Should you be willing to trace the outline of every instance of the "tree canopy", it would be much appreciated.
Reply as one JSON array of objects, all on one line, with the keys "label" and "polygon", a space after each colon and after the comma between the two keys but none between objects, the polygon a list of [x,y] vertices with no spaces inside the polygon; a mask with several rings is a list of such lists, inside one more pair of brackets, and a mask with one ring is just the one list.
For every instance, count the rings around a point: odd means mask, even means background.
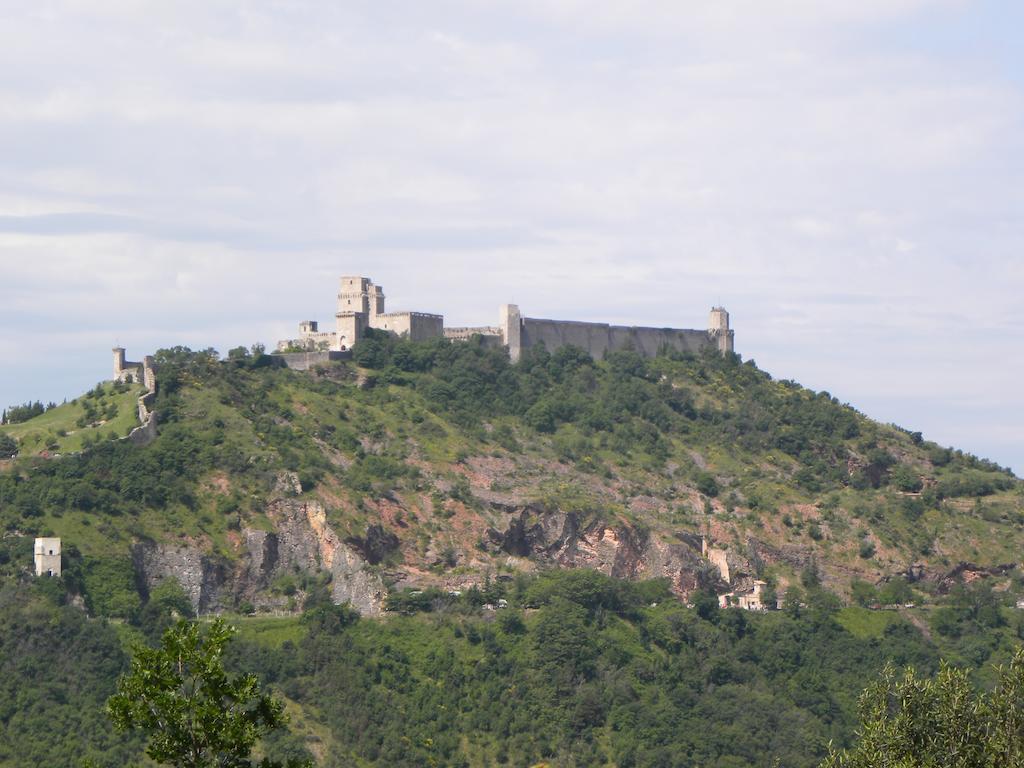
[{"label": "tree canopy", "polygon": [[[118,681],[118,693],[108,701],[108,714],[119,729],[141,729],[150,735],[146,753],[155,761],[181,768],[235,768],[251,765],[249,755],[262,734],[286,723],[281,701],[261,693],[257,677],[253,673],[229,677],[222,664],[223,650],[236,631],[217,618],[203,633],[197,622],[182,621],[166,631],[158,648],[137,647],[129,672]],[[279,765],[264,759],[259,766],[266,768]],[[298,768],[299,763],[289,762],[289,768]]]},{"label": "tree canopy", "polygon": [[970,683],[967,671],[944,664],[936,677],[922,679],[910,668],[901,676],[891,667],[886,668],[880,679],[866,690],[860,702],[861,728],[857,744],[848,751],[832,753],[822,764],[822,768],[992,768],[1018,766],[1024,764],[1024,652],[1018,651],[1009,666],[999,670],[999,682],[991,693],[978,693]]}]

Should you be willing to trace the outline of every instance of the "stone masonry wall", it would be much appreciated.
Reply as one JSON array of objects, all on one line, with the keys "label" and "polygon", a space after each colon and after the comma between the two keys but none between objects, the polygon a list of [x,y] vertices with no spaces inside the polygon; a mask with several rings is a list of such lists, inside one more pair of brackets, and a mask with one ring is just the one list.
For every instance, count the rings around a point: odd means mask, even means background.
[{"label": "stone masonry wall", "polygon": [[327,351],[319,352],[283,353],[275,353],[275,357],[281,358],[286,366],[291,369],[301,371],[306,371],[318,365],[326,364],[333,361],[351,359],[351,352]]},{"label": "stone masonry wall", "polygon": [[521,345],[524,349],[543,343],[549,351],[571,344],[582,348],[596,359],[601,359],[607,351],[617,350],[630,346],[643,355],[653,357],[664,347],[679,351],[696,353],[707,347],[717,347],[717,343],[711,337],[707,331],[660,328],[613,326],[608,324],[523,318],[521,330]]},{"label": "stone masonry wall", "polygon": [[385,330],[400,336],[404,336],[414,341],[419,341],[444,336],[443,316],[416,312],[400,312],[373,316],[370,323],[373,328]]}]

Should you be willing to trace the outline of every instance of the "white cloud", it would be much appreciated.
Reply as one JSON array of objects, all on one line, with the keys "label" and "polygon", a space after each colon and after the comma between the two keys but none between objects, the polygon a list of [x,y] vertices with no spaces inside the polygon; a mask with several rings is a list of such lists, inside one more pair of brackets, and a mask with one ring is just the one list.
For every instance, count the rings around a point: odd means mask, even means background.
[{"label": "white cloud", "polygon": [[[445,312],[456,322],[492,322],[497,304],[514,299],[529,313],[653,324],[700,324],[710,303],[726,302],[733,314],[741,350],[774,370],[856,400],[920,390],[940,402],[926,415],[939,426],[966,403],[997,387],[1012,391],[1024,364],[1006,352],[1024,333],[1020,208],[1021,102],[1019,83],[977,63],[985,49],[959,55],[922,43],[935,20],[988,12],[953,0],[864,0],[845,2],[718,0],[714,2],[533,0],[513,5],[446,0],[438,4],[150,2],[46,0],[5,9],[0,48],[0,74],[0,313],[23,358],[43,360],[60,353],[53,327],[77,328],[79,346],[116,336],[144,346],[177,343],[230,345],[272,339],[306,314],[327,315],[339,272],[366,271],[384,283],[396,305]],[[0,401],[24,399],[53,381],[0,372]],[[891,41],[913,25],[914,45]],[[107,370],[103,340],[97,364]]]}]

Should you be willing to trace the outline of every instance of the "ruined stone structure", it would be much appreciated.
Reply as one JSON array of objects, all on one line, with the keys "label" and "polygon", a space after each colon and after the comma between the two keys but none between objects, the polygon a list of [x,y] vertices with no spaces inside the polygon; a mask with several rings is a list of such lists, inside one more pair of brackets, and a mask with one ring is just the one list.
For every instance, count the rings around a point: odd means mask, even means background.
[{"label": "ruined stone structure", "polygon": [[61,538],[36,538],[34,548],[35,576],[42,576],[61,577]]},{"label": "ruined stone structure", "polygon": [[749,573],[745,573],[743,563],[739,562],[739,570],[730,566],[730,553],[726,550],[710,546],[707,537],[701,537],[701,554],[718,571],[720,580],[733,588],[728,592],[718,596],[720,608],[737,607],[745,610],[760,611],[776,608],[766,605],[763,600],[763,591],[767,582],[751,578]]},{"label": "ruined stone structure", "polygon": [[719,607],[724,608],[732,606],[745,610],[760,611],[775,609],[775,605],[766,605],[763,600],[763,590],[767,582],[755,579],[749,587],[738,589],[723,595],[719,595]]},{"label": "ruined stone structure", "polygon": [[156,438],[156,414],[153,408],[156,396],[156,375],[153,356],[146,355],[141,363],[126,361],[126,350],[121,347],[113,347],[114,362],[113,381],[140,383],[145,386],[146,392],[138,399],[138,415],[140,426],[135,429],[125,438],[138,445],[146,445]]},{"label": "ruined stone structure", "polygon": [[114,347],[112,351],[114,364],[113,379],[115,381],[143,384],[147,390],[155,390],[155,374],[152,356],[145,356],[142,362],[132,362],[126,361],[126,350],[122,347]]},{"label": "ruined stone structure", "polygon": [[415,312],[386,313],[384,290],[365,277],[347,276],[341,278],[334,331],[321,331],[318,322],[310,320],[299,323],[299,338],[280,341],[277,346],[278,352],[318,351],[345,351],[357,344],[369,327],[416,340],[443,337],[458,341],[480,336],[485,342],[507,348],[513,362],[518,361],[524,350],[542,344],[550,351],[569,345],[581,347],[597,360],[610,351],[630,347],[647,356],[654,356],[664,349],[694,353],[711,347],[725,354],[734,350],[734,331],[729,328],[729,313],[723,307],[712,307],[707,330],[620,326],[598,323],[541,319],[524,317],[516,305],[504,305],[500,308],[498,326],[444,328],[443,315]]}]

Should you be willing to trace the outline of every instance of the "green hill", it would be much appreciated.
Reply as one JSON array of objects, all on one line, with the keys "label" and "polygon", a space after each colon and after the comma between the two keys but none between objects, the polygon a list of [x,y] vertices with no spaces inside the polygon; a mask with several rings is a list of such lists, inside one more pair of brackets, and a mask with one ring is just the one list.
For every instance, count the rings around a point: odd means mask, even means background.
[{"label": "green hill", "polygon": [[16,440],[22,455],[59,454],[78,452],[101,441],[124,437],[139,424],[137,400],[144,391],[140,385],[101,383],[84,395],[70,402],[50,408],[40,415],[23,422],[0,425],[0,434]]},{"label": "green hill", "polygon": [[[312,754],[320,765],[717,765],[816,765],[829,741],[850,742],[857,693],[888,659],[932,670],[941,656],[972,668],[981,685],[991,678],[985,664],[1006,659],[1024,631],[1014,600],[1024,591],[1016,554],[1024,543],[1022,483],[1008,471],[896,427],[873,422],[825,393],[811,392],[730,356],[643,358],[625,351],[596,362],[572,349],[530,351],[519,364],[478,343],[411,343],[372,333],[351,361],[296,373],[270,355],[217,357],[180,348],[157,353],[159,436],[145,447],[124,441],[139,392],[110,385],[1,431],[19,441],[20,457],[0,463],[0,657],[10,705],[0,711],[0,767],[34,761],[64,765],[70,753],[121,766],[141,745],[111,733],[96,714],[123,665],[129,639],[152,639],[177,615],[227,611],[242,628],[233,663],[256,671],[287,700],[293,731],[268,743],[272,756]],[[717,595],[751,585],[756,578],[787,607],[763,614],[717,609]],[[30,578],[32,536],[61,536],[65,574],[56,580]],[[715,549],[729,576],[702,554],[702,540]],[[82,651],[104,661],[75,668]],[[75,751],[76,733],[90,733],[85,751]],[[373,620],[332,605],[348,601]],[[38,670],[61,671],[44,685]]]},{"label": "green hill", "polygon": [[[84,570],[115,570],[144,588],[124,604],[145,600],[145,588],[170,575],[183,582],[201,610],[236,609],[243,603],[267,610],[294,609],[322,572],[331,577],[334,592],[378,611],[394,586],[465,589],[491,574],[525,572],[547,567],[587,567],[627,578],[667,578],[683,599],[699,585],[725,589],[762,578],[780,595],[809,572],[845,599],[857,583],[862,603],[871,599],[863,587],[906,576],[921,603],[962,575],[996,575],[1013,591],[1018,590],[1017,555],[1024,543],[1024,484],[995,464],[925,441],[920,434],[873,422],[829,395],[776,379],[734,356],[644,358],[624,351],[597,362],[569,347],[550,356],[540,348],[512,366],[501,351],[470,343],[412,343],[374,334],[357,351],[355,361],[299,372],[283,369],[272,355],[220,361],[208,352],[168,350],[157,353],[159,437],[146,448],[116,441],[93,443],[88,434],[126,434],[137,391],[99,387],[83,398],[3,431],[21,441],[22,457],[0,474],[0,522],[8,533],[61,535]],[[732,584],[726,584],[701,556],[701,536],[728,558]],[[89,440],[91,450],[56,460],[30,458],[53,434],[65,452]],[[109,427],[66,428],[88,422],[85,411],[112,416]],[[275,564],[255,551],[258,546],[275,548]],[[29,564],[23,561],[5,566],[10,574]]]}]

